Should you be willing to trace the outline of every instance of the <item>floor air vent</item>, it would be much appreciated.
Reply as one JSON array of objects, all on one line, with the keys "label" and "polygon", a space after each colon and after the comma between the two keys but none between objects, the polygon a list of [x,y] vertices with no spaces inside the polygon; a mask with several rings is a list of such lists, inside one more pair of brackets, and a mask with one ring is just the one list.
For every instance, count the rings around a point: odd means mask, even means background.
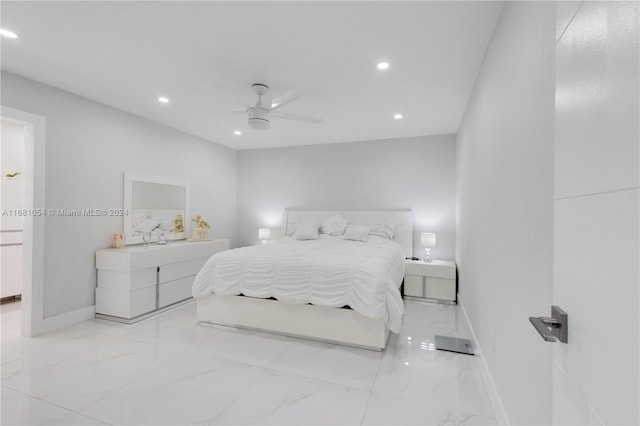
[{"label": "floor air vent", "polygon": [[473,348],[469,339],[465,339],[446,336],[436,335],[435,338],[435,343],[436,349],[441,350],[452,352],[460,353],[470,355],[474,355]]}]

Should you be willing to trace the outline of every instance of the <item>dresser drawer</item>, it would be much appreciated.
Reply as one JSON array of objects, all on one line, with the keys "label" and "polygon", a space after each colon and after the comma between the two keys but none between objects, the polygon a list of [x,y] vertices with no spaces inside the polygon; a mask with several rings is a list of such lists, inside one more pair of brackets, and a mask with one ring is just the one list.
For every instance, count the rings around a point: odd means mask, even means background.
[{"label": "dresser drawer", "polygon": [[405,273],[408,275],[417,275],[451,279],[455,279],[455,268],[447,265],[441,265],[423,262],[405,262]]},{"label": "dresser drawer", "polygon": [[159,283],[164,283],[187,277],[193,276],[197,274],[209,258],[199,258],[191,260],[162,266],[161,265],[159,273]]},{"label": "dresser drawer", "polygon": [[107,288],[96,287],[96,313],[128,319],[150,312],[156,309],[156,286],[152,286],[132,291],[124,291]]},{"label": "dresser drawer", "polygon": [[192,297],[192,287],[195,277],[194,275],[169,282],[160,284],[159,287],[159,308],[161,308]]},{"label": "dresser drawer", "polygon": [[456,285],[455,280],[446,279],[429,277],[425,277],[424,280],[425,285],[424,288],[424,297],[429,298],[450,301],[456,301]]},{"label": "dresser drawer", "polygon": [[420,297],[424,297],[423,277],[421,276],[405,275],[404,282],[404,294],[407,296]]},{"label": "dresser drawer", "polygon": [[157,268],[150,268],[146,269],[136,270],[130,272],[98,269],[97,274],[97,283],[98,287],[120,290],[127,291],[135,290],[151,286],[155,286],[156,280]]}]

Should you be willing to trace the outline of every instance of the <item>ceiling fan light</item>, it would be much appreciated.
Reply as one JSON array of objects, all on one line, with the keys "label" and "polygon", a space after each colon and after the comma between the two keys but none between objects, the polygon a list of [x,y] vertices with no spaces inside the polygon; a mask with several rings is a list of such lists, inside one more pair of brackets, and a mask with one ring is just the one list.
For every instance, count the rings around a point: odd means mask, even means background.
[{"label": "ceiling fan light", "polygon": [[262,118],[249,118],[248,123],[251,128],[258,130],[262,130],[269,129],[270,125],[270,121],[268,119]]},{"label": "ceiling fan light", "polygon": [[270,117],[269,110],[264,108],[258,107],[252,107],[248,109],[248,123],[250,127],[259,130],[269,129],[270,125]]}]

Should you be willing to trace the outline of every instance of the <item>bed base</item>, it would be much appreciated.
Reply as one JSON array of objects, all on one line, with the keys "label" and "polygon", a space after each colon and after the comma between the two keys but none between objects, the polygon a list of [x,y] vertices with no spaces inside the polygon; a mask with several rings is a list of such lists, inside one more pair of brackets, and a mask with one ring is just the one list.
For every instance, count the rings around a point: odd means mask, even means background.
[{"label": "bed base", "polygon": [[272,299],[264,299],[241,296],[228,296],[213,294],[201,299],[197,299],[197,315],[200,322],[254,330],[373,350],[381,351],[385,348],[389,332],[383,320],[367,318],[351,309],[332,308],[312,305],[300,305],[288,304]]}]

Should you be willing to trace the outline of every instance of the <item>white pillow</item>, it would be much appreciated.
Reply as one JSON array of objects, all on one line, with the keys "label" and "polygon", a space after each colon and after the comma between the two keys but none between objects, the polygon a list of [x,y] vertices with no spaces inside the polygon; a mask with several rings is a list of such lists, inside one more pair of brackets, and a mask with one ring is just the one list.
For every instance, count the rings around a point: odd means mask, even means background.
[{"label": "white pillow", "polygon": [[144,233],[145,232],[150,232],[154,229],[160,225],[160,220],[156,218],[148,218],[143,221],[138,225],[135,227],[135,231],[138,232]]},{"label": "white pillow", "polygon": [[317,229],[321,227],[322,219],[316,216],[305,216],[300,218],[294,223],[289,224],[287,227],[287,236],[293,236],[296,231],[298,226],[306,224],[307,225],[313,225]]},{"label": "white pillow", "polygon": [[344,234],[348,224],[348,220],[340,215],[333,215],[326,219],[322,225],[322,233],[332,236],[336,236]]},{"label": "white pillow", "polygon": [[394,235],[396,226],[394,224],[387,222],[382,223],[370,224],[370,230],[369,234],[373,236],[377,236],[391,240],[393,240]]},{"label": "white pillow", "polygon": [[368,240],[368,236],[370,231],[370,227],[363,225],[348,225],[344,234],[344,239],[346,240],[361,241],[365,242]]},{"label": "white pillow", "polygon": [[318,229],[316,225],[310,224],[298,224],[294,233],[293,237],[298,240],[311,240],[318,239]]}]

